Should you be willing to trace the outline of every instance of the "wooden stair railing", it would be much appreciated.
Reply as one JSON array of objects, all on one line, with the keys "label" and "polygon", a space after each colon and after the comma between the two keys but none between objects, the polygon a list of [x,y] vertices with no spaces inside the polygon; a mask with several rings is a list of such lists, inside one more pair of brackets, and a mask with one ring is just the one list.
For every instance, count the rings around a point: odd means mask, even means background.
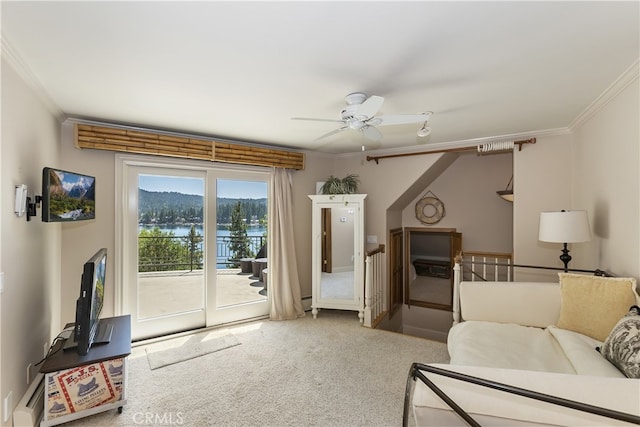
[{"label": "wooden stair railing", "polygon": [[388,310],[384,291],[385,285],[383,266],[383,256],[385,249],[385,245],[379,245],[378,247],[366,253],[365,264],[365,299],[364,320],[363,325],[367,327],[375,328],[386,314]]}]

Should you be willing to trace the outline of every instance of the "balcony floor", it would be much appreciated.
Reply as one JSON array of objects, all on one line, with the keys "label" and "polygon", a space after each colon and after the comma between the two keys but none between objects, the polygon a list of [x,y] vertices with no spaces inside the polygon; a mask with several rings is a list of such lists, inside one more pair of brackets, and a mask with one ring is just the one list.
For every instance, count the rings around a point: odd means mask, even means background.
[{"label": "balcony floor", "polygon": [[[168,314],[203,309],[205,299],[203,273],[201,270],[190,272],[167,272],[139,273],[139,318],[143,319],[156,317]],[[265,288],[263,284],[249,274],[241,273],[239,269],[218,269],[216,276],[216,306],[220,307],[265,300],[267,297],[258,293]]]}]

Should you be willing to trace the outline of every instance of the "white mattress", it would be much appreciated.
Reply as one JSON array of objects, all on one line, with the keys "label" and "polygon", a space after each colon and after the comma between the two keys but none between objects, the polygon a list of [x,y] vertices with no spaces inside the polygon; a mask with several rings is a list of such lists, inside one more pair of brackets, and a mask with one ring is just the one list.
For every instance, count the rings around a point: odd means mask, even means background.
[{"label": "white mattress", "polygon": [[448,346],[452,365],[463,365],[499,368],[528,370],[576,374],[575,370],[550,332],[546,329],[516,325],[479,321],[467,321],[455,325],[451,329],[448,336]]},{"label": "white mattress", "polygon": [[527,327],[515,324],[507,324],[479,321],[467,321],[452,326],[448,336],[448,347],[452,365],[462,365],[549,372],[609,377],[625,377],[595,349],[601,342],[580,334],[551,326],[547,328]]}]

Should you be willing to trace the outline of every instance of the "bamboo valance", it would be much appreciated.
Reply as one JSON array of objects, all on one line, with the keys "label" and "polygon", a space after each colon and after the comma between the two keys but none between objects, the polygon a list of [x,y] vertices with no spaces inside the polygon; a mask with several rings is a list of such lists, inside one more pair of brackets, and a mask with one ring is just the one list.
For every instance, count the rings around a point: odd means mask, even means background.
[{"label": "bamboo valance", "polygon": [[300,170],[304,169],[304,154],[296,152],[210,140],[194,138],[186,136],[177,136],[149,131],[143,131],[121,127],[114,127],[79,124],[75,124],[75,146],[79,148],[86,148],[130,153],[135,154],[147,154],[237,164],[274,167]]}]

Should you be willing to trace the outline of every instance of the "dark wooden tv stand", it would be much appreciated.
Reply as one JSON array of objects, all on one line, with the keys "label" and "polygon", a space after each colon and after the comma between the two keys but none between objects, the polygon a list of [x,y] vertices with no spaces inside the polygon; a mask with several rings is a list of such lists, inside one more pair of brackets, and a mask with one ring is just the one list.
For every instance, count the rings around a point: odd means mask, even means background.
[{"label": "dark wooden tv stand", "polygon": [[109,343],[93,345],[83,357],[74,350],[63,351],[62,348],[47,358],[40,369],[41,373],[45,374],[45,383],[44,416],[40,426],[52,426],[116,408],[121,412],[126,402],[126,371],[127,357],[131,352],[131,322],[130,315],[100,319],[114,328]]}]

